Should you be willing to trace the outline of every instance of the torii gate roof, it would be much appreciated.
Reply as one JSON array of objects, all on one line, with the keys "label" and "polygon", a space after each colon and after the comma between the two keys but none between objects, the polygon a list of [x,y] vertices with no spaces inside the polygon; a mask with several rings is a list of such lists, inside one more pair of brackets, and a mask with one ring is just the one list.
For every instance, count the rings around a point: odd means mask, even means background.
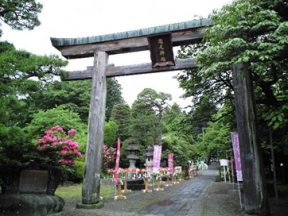
[{"label": "torii gate roof", "polygon": [[148,36],[160,34],[169,33],[197,28],[202,27],[206,27],[213,24],[210,18],[206,18],[204,19],[192,20],[190,21],[172,24],[165,25],[142,29],[123,32],[96,36],[76,38],[52,38],[51,36],[51,41],[53,46],[58,49],[61,47],[70,46],[74,46],[88,44],[102,43],[105,42],[118,40]]}]

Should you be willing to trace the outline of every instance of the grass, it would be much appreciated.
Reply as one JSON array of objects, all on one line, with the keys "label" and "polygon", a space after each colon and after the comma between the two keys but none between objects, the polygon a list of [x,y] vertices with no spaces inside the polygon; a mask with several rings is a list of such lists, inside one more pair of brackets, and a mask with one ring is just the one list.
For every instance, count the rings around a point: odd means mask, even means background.
[{"label": "grass", "polygon": [[[55,193],[58,197],[59,196],[65,200],[71,199],[73,198],[77,198],[81,199],[82,197],[82,184],[78,184],[76,185],[65,187],[58,187]],[[114,185],[110,186],[103,184],[101,184],[100,195],[101,196],[106,199],[111,198],[114,196]]]}]

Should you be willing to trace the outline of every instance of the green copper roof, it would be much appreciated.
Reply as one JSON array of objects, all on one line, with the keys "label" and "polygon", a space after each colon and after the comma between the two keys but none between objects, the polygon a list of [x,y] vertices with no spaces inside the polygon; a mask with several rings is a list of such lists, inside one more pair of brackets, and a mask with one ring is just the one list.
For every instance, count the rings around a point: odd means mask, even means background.
[{"label": "green copper roof", "polygon": [[50,38],[53,46],[56,47],[70,46],[77,45],[89,44],[106,42],[111,41],[139,37],[165,33],[171,32],[175,32],[185,30],[212,25],[212,23],[211,19],[207,18],[206,19],[202,19],[189,21],[185,22],[160,26],[148,28],[136,30],[124,32],[90,37],[74,38]]}]

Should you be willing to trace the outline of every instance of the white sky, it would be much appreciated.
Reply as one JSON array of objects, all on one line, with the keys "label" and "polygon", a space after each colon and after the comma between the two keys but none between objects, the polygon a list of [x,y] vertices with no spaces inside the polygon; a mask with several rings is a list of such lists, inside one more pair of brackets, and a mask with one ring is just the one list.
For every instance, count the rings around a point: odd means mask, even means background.
[{"label": "white sky", "polygon": [[[41,22],[40,26],[31,31],[19,31],[11,30],[10,27],[2,23],[3,35],[1,40],[6,40],[14,44],[17,49],[23,49],[38,55],[45,55],[56,54],[61,56],[60,52],[51,45],[50,37],[63,38],[68,38],[92,36],[121,32],[187,21],[195,19],[195,14],[205,18],[211,13],[213,9],[219,9],[225,4],[232,2],[232,0],[39,0],[43,5],[42,13],[38,16]],[[164,73],[119,77],[117,79],[122,86],[122,94],[126,102],[131,106],[139,93],[145,88],[151,88],[159,92],[164,92],[172,95],[172,101],[178,103],[182,108],[191,104],[191,100],[178,98],[185,92],[179,86],[178,80],[171,78],[179,72],[168,72]],[[109,63],[113,63],[117,66],[150,62],[150,55],[148,51],[118,55],[113,55],[109,57]],[[69,60],[69,65],[64,69],[70,71],[86,69],[87,66],[93,66],[93,58],[84,58],[86,59]]]}]

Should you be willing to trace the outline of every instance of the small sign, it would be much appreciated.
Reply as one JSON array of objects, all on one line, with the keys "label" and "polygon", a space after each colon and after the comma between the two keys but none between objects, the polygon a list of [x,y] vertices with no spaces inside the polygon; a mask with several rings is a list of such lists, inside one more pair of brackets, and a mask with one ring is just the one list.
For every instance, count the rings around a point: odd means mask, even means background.
[{"label": "small sign", "polygon": [[226,159],[220,159],[220,165],[223,166],[228,166],[228,160]]},{"label": "small sign", "polygon": [[22,193],[41,193],[46,194],[47,189],[48,175],[48,171],[46,170],[22,170],[21,172],[20,179],[19,192]]},{"label": "small sign", "polygon": [[161,67],[171,66],[175,66],[175,63],[173,53],[173,48],[172,43],[171,34],[166,34],[164,35],[160,35],[149,37],[148,38],[150,52],[152,63],[152,68]]}]

